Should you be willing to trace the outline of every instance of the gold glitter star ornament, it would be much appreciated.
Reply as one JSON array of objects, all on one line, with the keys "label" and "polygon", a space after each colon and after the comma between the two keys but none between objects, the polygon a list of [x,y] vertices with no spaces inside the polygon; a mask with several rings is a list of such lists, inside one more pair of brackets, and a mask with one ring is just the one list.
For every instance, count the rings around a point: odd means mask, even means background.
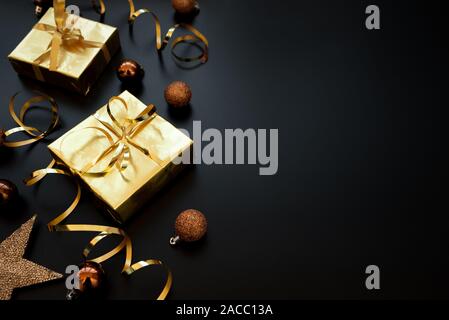
[{"label": "gold glitter star ornament", "polygon": [[36,217],[35,215],[0,244],[0,300],[10,300],[13,289],[32,285],[45,282],[56,279],[62,278],[62,275],[23,258],[23,257]]}]

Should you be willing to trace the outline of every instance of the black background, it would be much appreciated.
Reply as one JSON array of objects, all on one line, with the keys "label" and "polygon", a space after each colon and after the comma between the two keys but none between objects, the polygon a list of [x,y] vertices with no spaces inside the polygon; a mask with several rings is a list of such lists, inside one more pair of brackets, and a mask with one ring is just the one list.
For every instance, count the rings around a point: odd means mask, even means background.
[{"label": "black background", "polygon": [[[23,91],[22,101],[36,88],[55,96],[61,108],[62,127],[49,137],[53,140],[88,116],[122,90],[113,70],[122,57],[134,58],[147,70],[142,90],[135,95],[144,102],[157,104],[160,114],[177,126],[191,130],[193,120],[201,120],[203,128],[279,128],[279,172],[273,176],[259,176],[257,165],[199,166],[186,172],[149,202],[125,227],[134,243],[134,261],[151,258],[162,259],[174,273],[174,284],[170,299],[198,299],[431,298],[448,298],[448,186],[447,99],[448,51],[443,1],[374,1],[381,8],[381,31],[368,31],[365,27],[365,8],[372,2],[355,0],[259,1],[201,1],[201,13],[193,22],[210,40],[210,62],[194,70],[183,70],[176,66],[167,50],[158,60],[154,45],[154,28],[148,18],[138,22],[131,37],[127,24],[127,1],[109,1],[105,23],[119,27],[122,48],[86,98],[16,76],[6,57],[36,22],[32,1],[2,1],[0,16],[2,35],[0,70],[2,76],[0,102],[1,126],[9,128],[14,125],[7,112],[8,98],[17,91]],[[38,187],[26,188],[20,181],[32,171],[46,166],[51,159],[44,142],[28,147],[0,150],[0,176],[18,183],[23,203],[9,210],[0,209],[0,237],[5,238],[34,213],[39,213],[38,222],[26,255],[31,260],[63,273],[67,265],[79,263],[84,246],[93,233],[49,233],[45,226],[73,197],[74,189],[70,181],[60,176],[49,177]],[[159,268],[147,269],[128,279],[120,275],[124,255],[103,263],[109,278],[108,299],[148,299],[155,298],[163,283],[164,273]],[[168,243],[177,213],[192,206],[207,214],[209,225],[207,239],[195,245],[172,248]],[[172,80],[184,80],[191,85],[193,96],[191,113],[181,117],[172,113],[163,100],[163,88]],[[16,299],[65,299],[64,281],[60,281],[14,291]],[[109,218],[99,213],[86,193],[75,214],[68,220],[72,223],[113,224]],[[136,7],[151,7],[160,17],[164,31],[173,24],[173,11],[168,0],[136,1]],[[379,265],[381,272],[381,290],[369,292],[365,287],[365,267],[371,264]],[[66,2],[80,5],[83,17],[99,20],[86,0]],[[46,114],[35,112],[33,124],[45,124]]]}]

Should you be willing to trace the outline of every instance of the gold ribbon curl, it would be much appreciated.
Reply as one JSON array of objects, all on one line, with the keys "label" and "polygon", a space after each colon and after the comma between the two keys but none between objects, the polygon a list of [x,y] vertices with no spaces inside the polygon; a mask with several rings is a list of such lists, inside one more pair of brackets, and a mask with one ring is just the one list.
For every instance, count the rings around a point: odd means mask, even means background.
[{"label": "gold ribbon curl", "polygon": [[[94,161],[90,163],[81,170],[71,169],[71,170],[55,168],[58,163],[54,160],[44,169],[37,170],[32,173],[30,178],[23,180],[27,186],[33,185],[41,180],[48,174],[56,174],[71,177],[76,185],[77,190],[75,198],[67,209],[47,224],[49,231],[64,231],[73,232],[77,231],[88,232],[99,232],[95,237],[91,239],[83,251],[83,256],[86,260],[92,250],[100,241],[109,236],[114,235],[120,235],[123,239],[118,245],[111,250],[100,256],[90,260],[98,263],[105,262],[125,249],[125,260],[122,271],[123,274],[130,275],[136,271],[145,267],[156,265],[160,265],[166,269],[167,277],[163,288],[156,300],[164,300],[170,291],[172,284],[172,272],[159,260],[151,259],[137,262],[132,265],[132,243],[130,237],[121,229],[108,226],[80,224],[72,224],[64,225],[60,224],[75,210],[81,199],[81,186],[75,174],[81,174],[104,175],[109,173],[115,166],[119,170],[125,170],[130,157],[129,150],[129,143],[151,158],[149,151],[133,142],[132,137],[144,126],[154,118],[155,106],[150,104],[135,118],[125,118],[123,122],[119,122],[114,116],[110,108],[111,101],[119,100],[127,111],[128,109],[126,101],[119,97],[114,96],[109,101],[107,105],[107,113],[109,117],[118,130],[108,123],[100,119],[97,113],[93,116],[119,139],[115,142],[110,133],[106,130],[99,127],[89,127],[84,129],[96,129],[103,133],[107,138],[111,145]],[[115,150],[115,154],[106,169],[96,172],[88,171],[96,164]]]},{"label": "gold ribbon curl", "polygon": [[65,9],[65,0],[53,0],[54,15],[56,27],[42,23],[37,23],[34,27],[34,29],[45,31],[52,35],[52,39],[46,51],[45,51],[33,61],[38,65],[50,57],[49,71],[56,71],[59,65],[59,56],[62,48],[78,47],[83,48],[102,48],[103,44],[100,42],[86,40],[83,36],[81,30],[78,28],[74,28],[73,24],[68,23],[68,15]]},{"label": "gold ribbon curl", "polygon": [[57,164],[54,159],[47,168],[34,171],[29,179],[24,180],[27,186],[34,185],[48,174],[56,174],[70,176],[76,185],[77,190],[75,198],[71,204],[64,212],[48,223],[48,227],[49,231],[65,232],[99,232],[95,237],[90,240],[88,244],[84,249],[82,255],[86,260],[93,249],[100,241],[109,236],[116,235],[123,237],[123,240],[111,250],[93,259],[88,260],[99,263],[105,262],[125,249],[125,261],[121,272],[129,276],[140,269],[150,266],[157,265],[163,266],[167,273],[167,278],[163,288],[156,300],[164,300],[170,291],[172,285],[173,279],[171,271],[164,265],[162,261],[154,259],[143,260],[132,264],[132,243],[130,237],[121,229],[109,226],[81,224],[69,224],[65,225],[59,224],[63,221],[74,211],[81,199],[81,187],[75,176],[70,172],[63,169],[53,168]]},{"label": "gold ribbon curl", "polygon": [[[170,28],[162,40],[162,34],[160,21],[157,15],[149,9],[144,8],[136,10],[133,0],[128,0],[130,10],[128,20],[130,26],[134,25],[137,18],[145,14],[150,14],[154,22],[155,26],[156,48],[158,52],[161,52],[167,45],[177,29],[184,29],[192,33],[177,37],[172,41],[171,48],[171,55],[177,60],[183,62],[191,62],[198,61],[203,64],[208,61],[208,53],[209,43],[206,37],[198,30],[189,24],[181,23],[176,24]],[[185,43],[193,45],[201,49],[201,55],[190,57],[186,57],[176,54],[174,49],[181,43]],[[92,0],[92,4],[99,12],[103,16],[106,12],[106,8],[104,0],[98,0],[100,5],[98,7],[96,0]]]},{"label": "gold ribbon curl", "polygon": [[[3,134],[7,137],[19,132],[24,132],[33,138],[20,141],[4,141],[3,146],[13,148],[28,145],[36,142],[48,136],[56,127],[59,121],[59,115],[58,106],[55,100],[51,97],[43,93],[37,92],[39,95],[32,97],[25,102],[20,109],[19,115],[16,114],[14,104],[14,100],[19,93],[15,93],[10,99],[8,108],[10,116],[18,126],[8,130]],[[50,123],[47,129],[43,131],[37,128],[25,124],[25,116],[31,108],[41,108],[50,112],[52,116]],[[48,101],[50,104],[50,108],[39,106],[34,104],[44,101]]]}]

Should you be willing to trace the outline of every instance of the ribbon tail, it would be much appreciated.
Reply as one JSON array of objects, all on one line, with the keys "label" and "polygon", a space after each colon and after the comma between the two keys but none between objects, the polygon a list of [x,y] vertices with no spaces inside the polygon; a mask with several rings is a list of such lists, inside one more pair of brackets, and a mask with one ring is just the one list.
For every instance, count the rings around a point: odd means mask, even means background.
[{"label": "ribbon tail", "polygon": [[49,47],[49,48],[36,58],[34,61],[35,64],[38,65],[40,64],[50,57],[51,49],[51,43]]},{"label": "ribbon tail", "polygon": [[30,178],[24,179],[24,182],[26,186],[31,186],[35,184],[41,180],[48,174],[48,170],[53,168],[57,162],[54,160],[53,159],[45,169],[37,170],[33,172],[32,173]]},{"label": "ribbon tail", "polygon": [[64,220],[74,211],[78,204],[81,198],[81,187],[78,181],[76,181],[71,173],[61,169],[57,169],[53,168],[57,161],[52,160],[48,166],[44,169],[37,170],[32,173],[30,178],[24,180],[24,182],[27,186],[31,186],[43,179],[46,175],[51,174],[65,175],[72,178],[77,188],[76,196],[68,208],[47,224],[49,231],[55,231],[55,227],[61,223]]},{"label": "ribbon tail", "polygon": [[131,275],[133,273],[138,270],[146,267],[155,265],[159,265],[163,266],[167,273],[167,278],[164,286],[161,292],[157,298],[157,300],[165,300],[167,296],[170,291],[172,285],[173,279],[171,271],[161,262],[163,261],[153,259],[149,259],[149,260],[140,261],[133,264],[128,268],[124,271],[127,275]]},{"label": "ribbon tail", "polygon": [[52,71],[56,71],[58,67],[58,63],[59,53],[62,42],[62,38],[60,33],[58,32],[54,32],[51,44],[50,57],[50,61],[49,70]]}]

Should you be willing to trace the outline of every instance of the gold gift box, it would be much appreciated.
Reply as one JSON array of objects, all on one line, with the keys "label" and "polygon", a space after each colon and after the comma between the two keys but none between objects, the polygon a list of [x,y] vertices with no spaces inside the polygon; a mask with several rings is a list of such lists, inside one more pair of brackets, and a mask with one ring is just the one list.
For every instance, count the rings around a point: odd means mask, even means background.
[{"label": "gold gift box", "polygon": [[[119,34],[116,28],[97,22],[73,15],[67,15],[67,21],[73,22],[73,28],[78,28],[85,40],[101,43],[101,47],[62,46],[58,55],[58,66],[56,71],[49,71],[50,59],[46,59],[40,63],[36,61],[43,53],[47,51],[52,41],[52,36],[49,32],[33,28],[10,54],[8,58],[17,73],[48,83],[60,86],[85,95],[89,92],[92,85],[98,78],[114,54],[119,50],[120,46]],[[39,24],[55,27],[56,26],[53,8],[49,8],[45,15],[40,19]]]},{"label": "gold gift box", "polygon": [[[132,138],[134,143],[149,150],[149,157],[130,144],[130,163],[126,169],[120,170],[115,167],[107,174],[100,176],[92,176],[78,172],[87,164],[94,162],[104,150],[110,146],[109,142],[101,132],[91,127],[98,127],[108,131],[94,116],[90,116],[54,142],[49,145],[49,150],[57,161],[65,165],[83,181],[86,187],[92,191],[100,201],[101,205],[120,223],[124,222],[172,177],[185,165],[176,164],[172,161],[193,145],[193,141],[167,121],[155,113],[154,118],[148,123]],[[134,118],[142,112],[146,106],[126,90],[118,96],[126,101],[128,108],[127,113],[117,100],[110,102],[111,113],[119,121],[125,117]],[[92,170],[102,171],[107,166],[113,156],[112,154],[96,163]],[[112,121],[104,105],[96,114],[99,119],[112,125]]]}]

